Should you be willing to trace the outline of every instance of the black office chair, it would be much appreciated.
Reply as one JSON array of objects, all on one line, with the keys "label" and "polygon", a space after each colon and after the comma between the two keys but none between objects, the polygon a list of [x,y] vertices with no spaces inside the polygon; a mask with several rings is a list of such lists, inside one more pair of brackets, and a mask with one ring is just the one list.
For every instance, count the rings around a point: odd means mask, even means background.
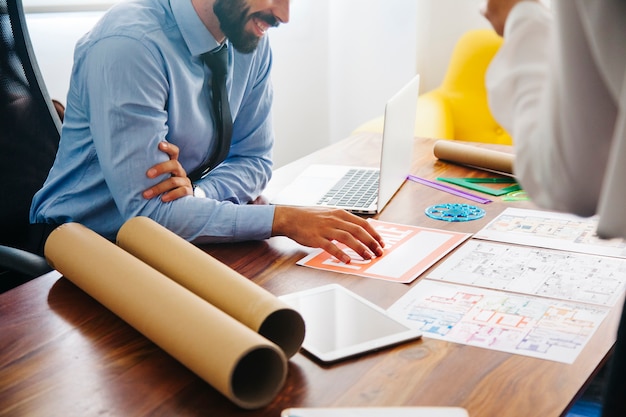
[{"label": "black office chair", "polygon": [[41,254],[44,236],[44,226],[29,224],[29,211],[32,197],[42,186],[54,161],[60,137],[61,120],[48,95],[35,58],[28,33],[21,0],[0,0],[0,22],[1,30],[0,49],[0,258],[0,293],[5,291],[51,270]]}]

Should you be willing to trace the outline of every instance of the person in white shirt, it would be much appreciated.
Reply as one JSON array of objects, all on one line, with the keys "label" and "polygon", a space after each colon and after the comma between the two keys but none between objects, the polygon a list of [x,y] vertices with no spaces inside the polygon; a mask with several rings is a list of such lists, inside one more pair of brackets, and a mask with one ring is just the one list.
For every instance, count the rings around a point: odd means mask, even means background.
[{"label": "person in white shirt", "polygon": [[[504,43],[492,61],[486,77],[490,106],[495,118],[513,136],[515,152],[514,174],[535,203],[546,208],[570,212],[584,216],[599,215],[598,235],[605,238],[626,237],[626,183],[626,134],[626,0],[553,0],[549,9],[537,0],[488,0],[483,13],[497,32],[504,37]],[[603,416],[626,416],[626,402],[621,397],[626,391],[626,319],[623,312],[610,374]]]}]

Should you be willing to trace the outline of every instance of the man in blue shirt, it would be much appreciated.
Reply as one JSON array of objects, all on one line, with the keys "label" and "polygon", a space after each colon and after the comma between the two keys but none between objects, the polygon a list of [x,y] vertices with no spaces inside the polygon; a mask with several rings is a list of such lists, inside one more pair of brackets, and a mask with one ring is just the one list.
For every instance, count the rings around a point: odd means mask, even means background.
[{"label": "man in blue shirt", "polygon": [[[57,157],[44,186],[34,197],[31,209],[31,222],[54,224],[77,221],[112,240],[123,223],[133,216],[148,216],[184,238],[197,243],[263,239],[279,235],[287,236],[307,246],[320,247],[347,263],[351,259],[332,242],[343,242],[366,259],[382,254],[382,239],[366,221],[344,211],[251,204],[259,198],[271,175],[271,154],[274,138],[271,120],[272,89],[270,79],[272,56],[265,30],[289,20],[289,0],[138,0],[117,4],[77,43],[60,145]],[[224,45],[229,45],[227,88],[233,123],[232,143],[227,159],[194,185],[196,196],[191,195],[191,186],[186,174],[202,164],[215,146],[216,139],[209,85],[210,71],[201,58],[202,54]]]}]

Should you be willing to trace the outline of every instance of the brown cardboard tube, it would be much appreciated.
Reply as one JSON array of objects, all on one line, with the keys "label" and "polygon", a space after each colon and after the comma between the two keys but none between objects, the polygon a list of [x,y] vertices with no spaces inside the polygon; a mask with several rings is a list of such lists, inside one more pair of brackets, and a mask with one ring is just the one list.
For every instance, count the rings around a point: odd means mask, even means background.
[{"label": "brown cardboard tube", "polygon": [[461,143],[450,140],[439,140],[435,142],[433,150],[435,156],[440,159],[481,169],[513,175],[513,168],[514,156],[513,154]]},{"label": "brown cardboard tube", "polygon": [[54,230],[50,235],[45,246],[45,255],[49,263],[67,278],[171,355],[240,407],[247,409],[254,409],[267,405],[278,393],[285,382],[287,371],[287,359],[280,348],[212,305],[96,233],[77,223],[67,223]]},{"label": "brown cardboard tube", "polygon": [[127,220],[117,234],[117,244],[125,250],[199,296],[237,320],[281,347],[288,358],[294,355],[299,349],[304,339],[305,330],[304,321],[298,312],[272,294],[177,235],[147,217],[137,217]]}]

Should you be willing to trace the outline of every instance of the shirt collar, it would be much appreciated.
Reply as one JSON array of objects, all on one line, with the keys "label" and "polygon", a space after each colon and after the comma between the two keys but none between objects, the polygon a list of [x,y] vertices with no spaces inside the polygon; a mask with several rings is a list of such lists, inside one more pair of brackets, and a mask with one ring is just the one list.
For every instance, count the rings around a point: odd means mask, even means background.
[{"label": "shirt collar", "polygon": [[212,50],[218,48],[220,44],[209,31],[199,17],[193,7],[191,0],[172,0],[170,3],[174,17],[184,40],[190,52],[194,56],[198,56],[204,53]]}]

